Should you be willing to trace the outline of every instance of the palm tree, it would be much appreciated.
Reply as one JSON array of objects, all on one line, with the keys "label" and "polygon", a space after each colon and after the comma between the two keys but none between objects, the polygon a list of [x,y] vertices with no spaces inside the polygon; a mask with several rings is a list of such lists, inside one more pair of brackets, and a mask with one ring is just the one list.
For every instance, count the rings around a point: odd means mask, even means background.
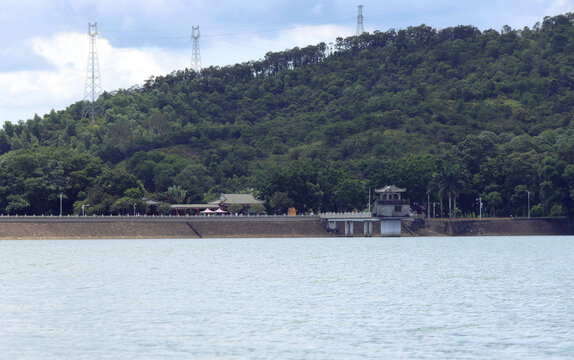
[{"label": "palm tree", "polygon": [[178,185],[175,185],[168,187],[167,195],[174,201],[179,204],[182,204],[185,200],[187,195],[187,191],[181,188],[182,187]]},{"label": "palm tree", "polygon": [[464,176],[460,164],[452,163],[446,163],[436,175],[435,180],[438,186],[441,205],[441,211],[442,209],[442,199],[445,195],[448,196],[449,213],[449,217],[453,217],[454,213],[456,210],[456,199],[460,192],[464,187]]}]

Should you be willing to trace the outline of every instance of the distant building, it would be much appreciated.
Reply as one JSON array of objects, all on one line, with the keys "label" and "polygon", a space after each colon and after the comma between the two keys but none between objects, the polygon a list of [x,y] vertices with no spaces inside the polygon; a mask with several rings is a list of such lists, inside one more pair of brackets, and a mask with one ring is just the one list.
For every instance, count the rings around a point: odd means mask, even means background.
[{"label": "distant building", "polygon": [[255,204],[263,204],[266,202],[259,200],[255,199],[255,197],[251,194],[221,194],[218,202],[219,206],[226,210],[233,205],[239,205],[243,206],[243,213],[249,213],[250,208]]},{"label": "distant building", "polygon": [[401,198],[406,189],[397,187],[393,185],[390,185],[374,191],[380,195],[380,199],[376,200],[372,210],[373,216],[378,217],[405,217],[410,215],[410,200]]},{"label": "distant building", "polygon": [[265,202],[254,198],[252,194],[221,194],[218,199],[207,204],[172,204],[171,207],[173,215],[191,215],[214,214],[222,214],[228,212],[228,208],[233,205],[241,205],[244,209],[240,212],[246,214],[250,213],[250,208],[255,204],[264,204]]}]

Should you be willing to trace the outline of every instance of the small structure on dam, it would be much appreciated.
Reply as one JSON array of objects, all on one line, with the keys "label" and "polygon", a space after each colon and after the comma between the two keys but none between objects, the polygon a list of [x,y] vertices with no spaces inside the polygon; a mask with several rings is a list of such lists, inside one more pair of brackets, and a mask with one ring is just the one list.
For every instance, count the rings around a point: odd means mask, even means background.
[{"label": "small structure on dam", "polygon": [[320,215],[321,219],[326,220],[326,228],[329,233],[338,233],[343,231],[340,227],[344,226],[344,235],[350,237],[360,234],[362,222],[362,235],[366,237],[374,236],[373,223],[380,222],[380,236],[387,237],[396,237],[401,236],[401,222],[411,216],[410,201],[407,199],[403,199],[402,194],[407,190],[392,185],[375,190],[381,196],[375,203],[370,212],[338,213],[325,213]]},{"label": "small structure on dam", "polygon": [[[370,213],[366,212],[362,212],[360,213],[325,213],[320,215],[320,219],[326,220],[327,224],[326,229],[331,234],[339,232],[338,226],[339,222],[344,224],[344,232],[345,236],[351,237],[355,236],[355,232],[360,235],[360,224],[362,223],[363,227],[363,231],[362,235],[365,237],[369,237],[373,236],[373,222],[380,220],[372,217]],[[357,231],[355,231],[355,225],[357,225]]]},{"label": "small structure on dam", "polygon": [[381,236],[401,236],[401,220],[410,216],[410,200],[401,198],[406,189],[397,187],[393,185],[389,185],[377,190],[376,188],[375,193],[381,194],[379,198],[375,203],[372,209],[372,216],[381,219]]}]

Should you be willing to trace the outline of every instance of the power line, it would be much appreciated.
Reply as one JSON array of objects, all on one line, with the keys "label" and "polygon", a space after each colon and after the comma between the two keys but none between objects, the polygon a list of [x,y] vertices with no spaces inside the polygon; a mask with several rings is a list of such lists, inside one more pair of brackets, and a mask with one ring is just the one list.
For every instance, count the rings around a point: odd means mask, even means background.
[{"label": "power line", "polygon": [[[203,34],[203,38],[207,37],[211,38],[216,37],[225,37],[241,35],[248,35],[262,33],[272,33],[287,30],[296,29],[302,27],[307,27],[320,26],[338,23],[348,22],[354,19],[353,17],[346,16],[344,17],[338,17],[335,19],[330,21],[326,24],[305,24],[301,23],[297,24],[293,24],[293,22],[260,24],[250,24],[257,29],[261,26],[273,25],[274,27],[261,30],[256,30],[236,31],[226,32],[208,31],[208,35]],[[182,34],[189,30],[181,29],[152,29],[148,30],[127,31],[115,30],[107,30],[106,33],[112,36],[106,36],[106,39],[111,40],[117,40],[164,39],[185,39],[189,37]],[[237,28],[246,29],[245,25],[244,26],[228,27],[225,29],[230,29]],[[167,35],[150,36],[146,34],[150,33],[159,34],[165,34]],[[328,18],[328,16],[312,18]],[[288,26],[279,26],[283,24]],[[169,35],[169,33],[173,33],[173,35]],[[217,28],[220,30],[223,28]]]},{"label": "power line", "polygon": [[[299,23],[294,25],[292,19],[284,22],[270,22],[250,23],[247,27],[242,25],[218,27],[218,28],[202,37],[211,39],[258,34],[271,33],[305,27],[314,27],[348,22],[353,18],[347,15],[349,8],[343,12],[318,16],[309,16],[297,19]],[[100,67],[96,43],[97,37],[101,35],[98,29],[97,23],[88,23],[88,35],[90,48],[88,55],[88,63],[86,71],[84,93],[83,115],[93,120],[101,109],[97,100],[103,92],[101,81]],[[171,28],[127,31],[116,28],[104,31],[111,36],[105,36],[105,40],[136,40],[140,39],[151,40],[158,39],[167,42],[180,42],[189,37],[181,34],[184,30]],[[20,97],[40,92],[50,88],[62,86],[68,83],[73,83],[74,79],[54,85],[36,87],[18,92],[7,92],[3,95],[12,98]],[[218,40],[206,42],[212,47],[223,48],[232,51],[241,52]],[[327,20],[326,24],[303,24],[308,20],[313,22],[319,20]],[[242,47],[249,47],[265,51],[266,49],[242,42]],[[225,31],[240,27],[241,31]],[[259,26],[264,26],[267,28],[258,30]],[[199,27],[196,28],[199,34]]]}]

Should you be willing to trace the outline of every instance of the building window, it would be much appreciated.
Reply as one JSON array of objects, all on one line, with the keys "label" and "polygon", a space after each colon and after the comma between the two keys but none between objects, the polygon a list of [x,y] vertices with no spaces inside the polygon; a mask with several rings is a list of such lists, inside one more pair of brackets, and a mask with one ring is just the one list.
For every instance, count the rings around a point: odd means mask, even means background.
[{"label": "building window", "polygon": [[400,205],[396,205],[395,208],[395,212],[398,213],[402,212],[402,206]]}]

